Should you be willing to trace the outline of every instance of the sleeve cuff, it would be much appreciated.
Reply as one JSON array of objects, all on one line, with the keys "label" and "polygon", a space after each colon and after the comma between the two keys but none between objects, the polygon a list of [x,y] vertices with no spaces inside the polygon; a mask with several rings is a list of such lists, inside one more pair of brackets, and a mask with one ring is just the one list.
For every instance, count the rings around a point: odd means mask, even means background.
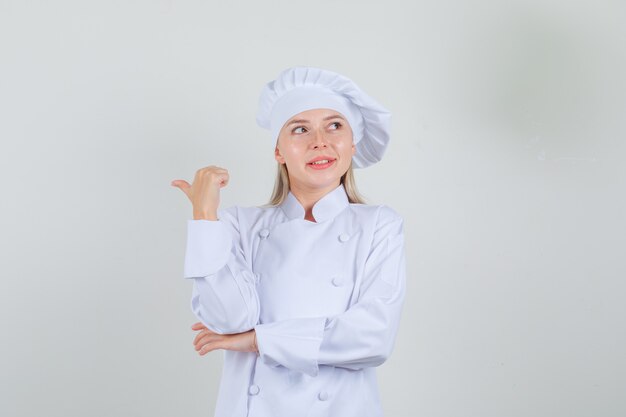
[{"label": "sleeve cuff", "polygon": [[298,318],[262,324],[257,324],[254,328],[256,333],[259,356],[264,363],[271,366],[281,365],[293,370],[301,372],[311,376],[317,376],[319,370],[318,361],[320,346],[323,339],[326,317],[316,317],[314,318]]},{"label": "sleeve cuff", "polygon": [[184,278],[194,278],[203,277],[214,274],[226,264],[230,256],[233,242],[232,237],[227,229],[226,225],[221,220],[187,219],[187,236],[184,266]]}]

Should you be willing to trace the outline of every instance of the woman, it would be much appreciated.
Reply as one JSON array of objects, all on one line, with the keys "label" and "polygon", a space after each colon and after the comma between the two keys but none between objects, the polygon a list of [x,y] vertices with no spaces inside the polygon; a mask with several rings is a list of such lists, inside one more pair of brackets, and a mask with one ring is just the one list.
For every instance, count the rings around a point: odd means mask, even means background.
[{"label": "woman", "polygon": [[215,417],[382,416],[375,370],[391,355],[405,295],[405,264],[403,220],[390,206],[364,204],[356,189],[352,170],[379,162],[389,141],[390,113],[343,75],[313,67],[295,67],[285,70],[262,90],[256,122],[271,132],[278,173],[271,202],[267,206],[218,208],[220,189],[228,184],[228,170],[213,165],[197,170],[192,186],[180,179],[172,182],[192,200],[193,219],[188,219],[184,277],[193,279],[191,309],[200,322],[191,327],[199,332],[193,342],[200,355],[218,349],[224,350],[224,364]]}]

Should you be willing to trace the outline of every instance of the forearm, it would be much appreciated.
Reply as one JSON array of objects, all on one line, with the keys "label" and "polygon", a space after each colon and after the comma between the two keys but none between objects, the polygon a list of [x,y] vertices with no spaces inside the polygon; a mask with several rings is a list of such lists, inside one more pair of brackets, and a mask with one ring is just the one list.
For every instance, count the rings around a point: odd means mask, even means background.
[{"label": "forearm", "polygon": [[238,333],[249,330],[258,322],[260,309],[258,295],[256,291],[256,277],[247,263],[241,247],[239,234],[236,226],[237,220],[231,212],[222,211],[220,215],[227,220],[210,221],[202,219],[187,220],[187,243],[185,255],[184,277],[193,279],[193,287],[191,301],[191,309],[198,319],[208,328],[220,334]]},{"label": "forearm", "polygon": [[260,312],[259,301],[253,276],[244,270],[235,275],[230,272],[230,268],[227,266],[211,276],[194,279],[191,302],[191,308],[195,316],[206,326],[217,333],[224,334],[239,333],[250,330],[258,321]]}]

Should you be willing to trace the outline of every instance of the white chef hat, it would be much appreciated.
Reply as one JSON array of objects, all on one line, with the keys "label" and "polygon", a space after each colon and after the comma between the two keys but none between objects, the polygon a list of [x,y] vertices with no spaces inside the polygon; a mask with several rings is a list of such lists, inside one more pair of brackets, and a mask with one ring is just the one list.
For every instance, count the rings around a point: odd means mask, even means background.
[{"label": "white chef hat", "polygon": [[353,167],[358,168],[366,167],[381,160],[390,139],[391,113],[380,104],[361,90],[353,81],[344,76],[334,72],[314,67],[295,66],[282,71],[276,79],[266,84],[261,92],[256,120],[260,127],[270,130],[274,147],[280,131],[287,120],[296,114],[308,110],[320,108],[328,108],[340,112],[347,120],[353,132],[353,141],[356,146],[356,152],[353,158]]}]

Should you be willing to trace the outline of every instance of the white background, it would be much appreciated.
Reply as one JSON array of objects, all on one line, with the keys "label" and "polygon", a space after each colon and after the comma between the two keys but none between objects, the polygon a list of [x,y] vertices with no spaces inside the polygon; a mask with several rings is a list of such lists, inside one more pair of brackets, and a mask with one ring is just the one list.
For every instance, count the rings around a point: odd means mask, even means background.
[{"label": "white background", "polygon": [[393,138],[383,161],[357,173],[358,186],[372,204],[388,204],[405,217],[408,282],[406,303],[394,354],[377,372],[386,417],[626,416],[626,233],[625,218],[626,5],[621,1],[275,1],[0,1],[1,278],[0,416],[210,416],[213,412],[222,363],[222,351],[199,357],[192,344],[191,282],[182,277],[186,225],[192,206],[182,191],[169,185],[174,178],[191,181],[196,170],[209,164],[228,168],[232,180],[222,193],[222,205],[261,205],[269,200],[276,166],[268,132],[255,125],[256,105],[262,86],[292,65],[315,65],[344,74],[393,112]]}]

